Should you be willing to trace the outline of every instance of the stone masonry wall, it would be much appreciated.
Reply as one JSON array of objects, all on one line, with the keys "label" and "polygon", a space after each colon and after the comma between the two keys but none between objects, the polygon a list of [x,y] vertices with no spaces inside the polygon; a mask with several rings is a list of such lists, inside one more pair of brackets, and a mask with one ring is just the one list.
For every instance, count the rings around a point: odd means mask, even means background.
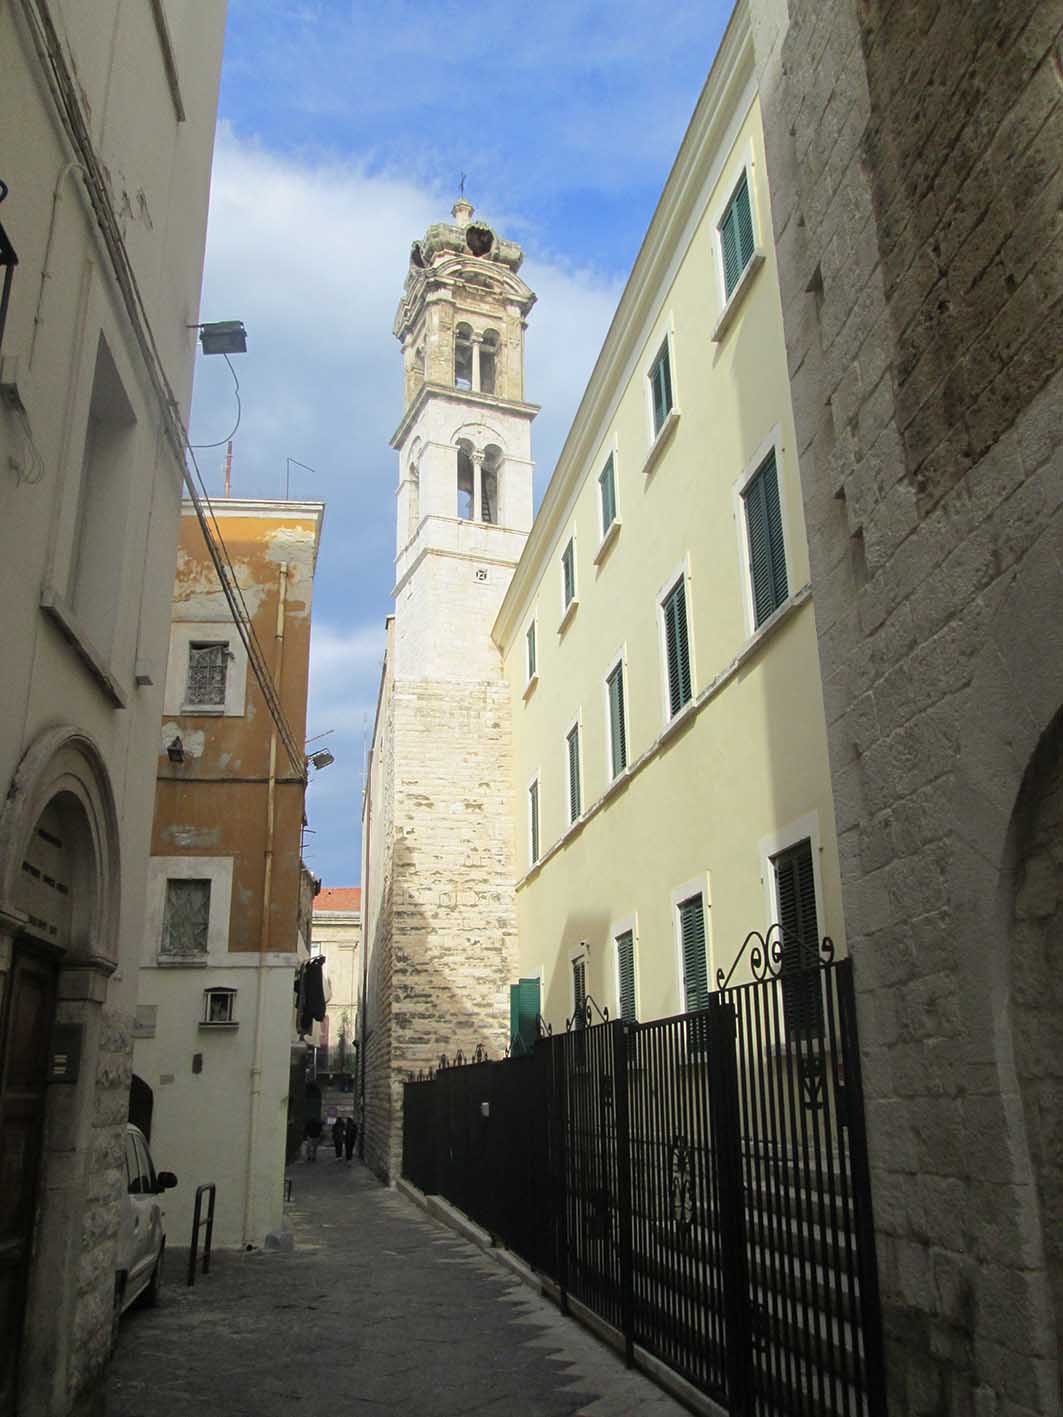
[{"label": "stone masonry wall", "polygon": [[516,935],[509,692],[505,685],[406,681],[394,688],[395,786],[393,882],[390,904],[391,985],[390,1086],[391,1125],[386,1172],[394,1179],[401,1173],[402,1082],[409,1072],[437,1065],[441,1054],[469,1053],[481,1043],[497,1058],[508,1042],[508,988],[516,976]]},{"label": "stone masonry wall", "polygon": [[1059,5],[1022,2],[751,0],[827,715],[847,927],[858,993],[892,1413],[993,1417],[1060,1411],[1058,1339],[1016,1065],[1009,948],[1008,844],[1013,810],[1027,766],[1063,700],[1063,341],[1060,319],[1063,284],[1063,99]]},{"label": "stone masonry wall", "polygon": [[365,1096],[363,1120],[365,1159],[375,1173],[387,1180],[391,1171],[391,1139],[394,1126],[391,1078],[393,1038],[393,920],[394,764],[395,756],[393,683],[389,675],[383,686],[379,722],[374,745],[373,790],[370,847],[372,853],[363,887],[363,937],[368,954],[366,1029],[364,1040]]}]

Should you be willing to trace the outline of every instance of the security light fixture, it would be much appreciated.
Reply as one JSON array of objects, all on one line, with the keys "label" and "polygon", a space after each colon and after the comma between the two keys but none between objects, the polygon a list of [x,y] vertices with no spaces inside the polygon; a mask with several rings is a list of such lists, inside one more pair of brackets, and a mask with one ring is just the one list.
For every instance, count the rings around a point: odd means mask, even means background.
[{"label": "security light fixture", "polygon": [[334,756],[329,750],[325,749],[317,752],[310,756],[309,761],[312,763],[316,770],[320,770],[332,764],[335,760]]},{"label": "security light fixture", "polygon": [[227,355],[245,353],[247,349],[247,335],[243,322],[239,320],[208,323],[198,326],[201,348],[204,355],[222,354]]},{"label": "security light fixture", "polygon": [[167,754],[170,761],[174,763],[184,763],[184,749],[180,736],[176,736],[167,746]]}]

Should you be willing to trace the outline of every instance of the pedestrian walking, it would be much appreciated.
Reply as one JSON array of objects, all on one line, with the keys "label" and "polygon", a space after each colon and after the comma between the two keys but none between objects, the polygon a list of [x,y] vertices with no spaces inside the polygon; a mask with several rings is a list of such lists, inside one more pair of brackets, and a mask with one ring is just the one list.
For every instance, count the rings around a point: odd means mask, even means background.
[{"label": "pedestrian walking", "polygon": [[349,1116],[346,1120],[344,1140],[346,1159],[349,1163],[352,1158],[357,1140],[357,1124],[353,1116]]},{"label": "pedestrian walking", "polygon": [[332,1124],[331,1132],[335,1153],[336,1159],[342,1159],[344,1150],[345,1132],[345,1126],[343,1118],[337,1117]]},{"label": "pedestrian walking", "polygon": [[317,1158],[317,1152],[322,1132],[322,1124],[320,1118],[309,1118],[305,1125],[306,1151],[306,1161],[315,1162]]}]

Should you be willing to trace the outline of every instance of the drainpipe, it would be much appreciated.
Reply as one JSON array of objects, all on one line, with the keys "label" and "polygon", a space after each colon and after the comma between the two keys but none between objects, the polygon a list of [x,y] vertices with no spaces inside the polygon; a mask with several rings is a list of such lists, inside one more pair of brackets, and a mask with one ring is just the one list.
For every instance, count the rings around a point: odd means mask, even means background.
[{"label": "drainpipe", "polygon": [[[270,740],[262,910],[256,988],[255,1033],[250,1095],[249,1131],[246,1168],[243,1237],[245,1245],[249,1244],[255,1218],[253,1191],[258,1125],[262,1086],[264,1029],[263,1006],[264,979],[266,971],[265,958],[269,946],[274,844],[277,743],[277,731],[274,723]],[[279,695],[281,690],[288,577],[288,563],[282,562],[279,567],[279,579],[273,674]]]}]

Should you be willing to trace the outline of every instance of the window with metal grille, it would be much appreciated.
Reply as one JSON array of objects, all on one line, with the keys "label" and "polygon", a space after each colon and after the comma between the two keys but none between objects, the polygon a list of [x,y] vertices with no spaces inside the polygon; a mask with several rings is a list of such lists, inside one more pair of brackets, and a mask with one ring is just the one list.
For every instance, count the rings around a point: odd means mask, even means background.
[{"label": "window with metal grille", "polygon": [[821,984],[818,967],[820,938],[815,885],[814,861],[811,842],[806,838],[772,859],[782,942],[782,983],[784,1016],[788,1037],[820,1037],[823,1031]]},{"label": "window with metal grille", "polygon": [[725,296],[729,298],[753,254],[755,246],[747,171],[744,170],[719,226],[723,263]]},{"label": "window with metal grille", "polygon": [[600,495],[601,523],[601,532],[603,537],[615,520],[616,512],[614,464],[612,455],[610,455],[598,479]]},{"label": "window with metal grille", "polygon": [[771,451],[747,485],[743,493],[748,542],[755,624],[758,628],[788,597],[788,586],[785,551],[775,452]]},{"label": "window with metal grille", "polygon": [[529,680],[533,678],[537,671],[536,638],[536,626],[534,620],[529,626],[526,633],[527,675]]},{"label": "window with metal grille", "polygon": [[627,754],[623,663],[619,662],[606,679],[607,687],[609,722],[611,775],[614,779],[623,771],[627,764]]},{"label": "window with metal grille", "polygon": [[666,338],[649,372],[649,379],[651,390],[654,438],[658,435],[673,405],[669,350],[669,344]]},{"label": "window with metal grille", "polygon": [[204,1024],[230,1024],[234,1022],[234,1009],[236,990],[231,988],[215,988],[204,991]]},{"label": "window with metal grille", "polygon": [[229,651],[227,642],[192,642],[189,646],[189,658],[184,704],[191,706],[221,707],[225,704]]},{"label": "window with metal grille", "polygon": [[662,604],[664,640],[667,676],[669,717],[674,717],[690,699],[692,694],[684,578],[680,577]]},{"label": "window with metal grille", "polygon": [[[694,1013],[707,1008],[709,1004],[709,982],[704,905],[701,892],[682,901],[678,906],[680,940],[683,970],[684,1005],[687,1013]],[[691,1021],[688,1027],[688,1043],[692,1050],[707,1047],[707,1019]]]},{"label": "window with metal grille", "polygon": [[160,955],[171,958],[188,959],[204,958],[207,954],[211,885],[210,879],[172,879],[167,881]]},{"label": "window with metal grille", "polygon": [[575,578],[574,541],[570,538],[564,549],[562,558],[563,600],[564,609],[570,605],[575,595]]},{"label": "window with metal grille", "polygon": [[539,800],[539,784],[538,779],[531,784],[529,791],[529,836],[530,858],[532,865],[538,861],[540,853]]},{"label": "window with metal grille", "polygon": [[637,1021],[635,974],[634,936],[632,930],[627,930],[616,937],[619,1009],[621,1018],[626,1021],[633,1022]]},{"label": "window with metal grille", "polygon": [[580,738],[579,725],[575,724],[566,737],[567,754],[569,812],[569,820],[572,824],[578,819],[581,813],[580,752]]}]

